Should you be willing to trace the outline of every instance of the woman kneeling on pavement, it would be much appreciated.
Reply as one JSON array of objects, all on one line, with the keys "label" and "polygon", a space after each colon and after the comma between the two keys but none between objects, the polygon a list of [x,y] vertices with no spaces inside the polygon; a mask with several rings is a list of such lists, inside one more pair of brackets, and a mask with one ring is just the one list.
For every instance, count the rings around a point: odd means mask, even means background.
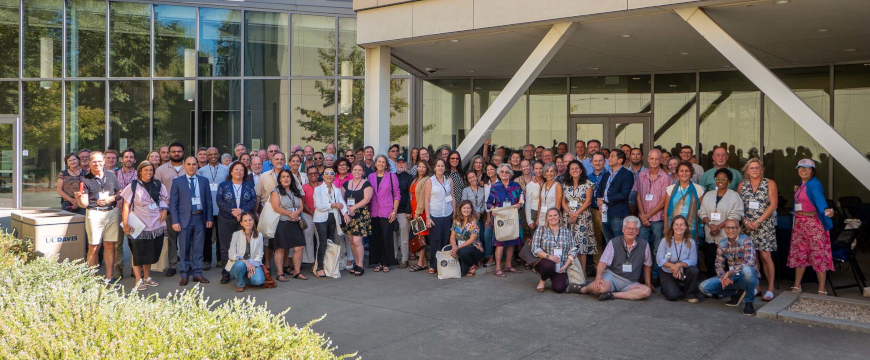
[{"label": "woman kneeling on pavement", "polygon": [[458,211],[454,212],[452,229],[450,237],[451,255],[459,261],[462,273],[468,276],[474,276],[477,263],[483,258],[483,247],[480,237],[480,231],[477,219],[477,215],[471,202],[467,200],[463,200],[457,205]]},{"label": "woman kneeling on pavement", "polygon": [[566,271],[575,259],[580,247],[569,230],[561,225],[562,219],[558,209],[550,207],[545,214],[546,226],[539,226],[535,231],[531,244],[533,253],[541,259],[533,266],[541,278],[537,288],[537,292],[544,292],[546,280],[551,280],[552,290],[557,293],[564,293],[568,284],[568,276]]},{"label": "woman kneeling on pavement", "polygon": [[657,251],[656,260],[666,274],[660,277],[662,294],[668,301],[677,301],[682,293],[685,300],[691,303],[697,303],[699,290],[699,271],[697,267],[697,247],[693,245],[695,241],[691,237],[687,236],[688,224],[685,218],[681,215],[676,215],[673,220],[670,227],[666,232],[663,240]]},{"label": "woman kneeling on pavement", "polygon": [[242,229],[233,233],[231,242],[228,252],[228,256],[227,263],[225,268],[231,275],[237,279],[237,292],[243,292],[245,288],[245,283],[256,286],[261,286],[265,281],[265,276],[261,266],[264,253],[263,250],[263,237],[256,229],[253,213],[245,212],[240,216]]}]

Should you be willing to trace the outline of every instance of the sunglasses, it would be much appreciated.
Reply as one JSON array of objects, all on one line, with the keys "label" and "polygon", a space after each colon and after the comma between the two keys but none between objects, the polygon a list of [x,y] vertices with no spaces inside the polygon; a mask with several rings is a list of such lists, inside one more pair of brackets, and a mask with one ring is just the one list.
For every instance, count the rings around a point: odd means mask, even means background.
[{"label": "sunglasses", "polygon": [[335,173],[330,171],[328,172],[324,172],[323,175],[327,176],[331,176],[335,175]]}]

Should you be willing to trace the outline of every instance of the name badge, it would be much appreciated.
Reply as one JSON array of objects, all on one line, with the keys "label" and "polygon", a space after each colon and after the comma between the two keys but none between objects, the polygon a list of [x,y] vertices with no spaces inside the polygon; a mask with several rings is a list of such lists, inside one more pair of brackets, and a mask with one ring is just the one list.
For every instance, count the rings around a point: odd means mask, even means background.
[{"label": "name badge", "polygon": [[553,251],[553,255],[555,255],[557,257],[561,258],[562,254],[562,249],[560,248],[555,248]]},{"label": "name badge", "polygon": [[677,210],[678,213],[686,215],[685,214],[688,212],[686,207],[678,207]]},{"label": "name badge", "polygon": [[211,192],[215,192],[218,191],[218,184],[214,183],[210,184],[210,190]]},{"label": "name badge", "polygon": [[109,196],[109,192],[107,191],[102,191],[98,193],[98,200],[107,200]]},{"label": "name badge", "polygon": [[579,205],[577,200],[571,200],[569,203],[569,207],[575,208]]},{"label": "name badge", "polygon": [[152,203],[148,205],[148,209],[151,211],[157,210],[157,205]]},{"label": "name badge", "polygon": [[711,213],[711,215],[710,217],[712,221],[721,221],[721,213]]},{"label": "name badge", "polygon": [[632,264],[628,263],[624,263],[626,264],[622,264],[622,272],[628,273],[632,272]]},{"label": "name badge", "polygon": [[462,245],[466,242],[462,240],[461,240],[457,240],[457,247],[463,246]]},{"label": "name badge", "polygon": [[759,209],[760,207],[760,202],[756,201],[750,201],[748,205],[749,209]]},{"label": "name badge", "polygon": [[802,204],[798,202],[799,203],[795,203],[794,207],[794,211],[802,211]]},{"label": "name badge", "polygon": [[503,201],[502,206],[505,207],[512,206],[512,203],[509,201]]},{"label": "name badge", "polygon": [[654,196],[652,195],[654,194],[646,194],[645,197],[645,201],[653,201]]},{"label": "name badge", "polygon": [[348,206],[351,206],[355,205],[355,199],[353,198],[348,198],[346,202]]},{"label": "name badge", "polygon": [[453,201],[453,199],[451,195],[446,195],[445,198],[445,202],[449,203]]},{"label": "name badge", "polygon": [[544,206],[541,206],[540,214],[547,214],[548,207]]},{"label": "name badge", "polygon": [[191,198],[191,201],[192,205],[197,206],[201,205],[201,202],[200,198],[196,197],[195,198]]}]

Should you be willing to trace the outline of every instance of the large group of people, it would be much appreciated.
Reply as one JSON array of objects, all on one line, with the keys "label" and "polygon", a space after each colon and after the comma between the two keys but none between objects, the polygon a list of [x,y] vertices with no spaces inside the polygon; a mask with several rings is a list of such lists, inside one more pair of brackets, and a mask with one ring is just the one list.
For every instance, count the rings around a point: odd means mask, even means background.
[{"label": "large group of people", "polygon": [[[697,303],[702,295],[713,297],[731,296],[727,306],[745,303],[744,314],[753,315],[756,295],[769,302],[773,297],[774,266],[770,253],[778,249],[774,228],[778,205],[778,184],[765,177],[761,160],[749,159],[741,171],[729,167],[727,147],[713,148],[711,170],[699,167],[691,146],[682,146],[676,155],[657,147],[647,152],[627,145],[605,150],[599,140],[577,141],[571,153],[564,142],[550,148],[530,144],[519,149],[493,148],[487,139],[480,154],[463,163],[461,154],[448,146],[408,149],[406,158],[398,144],[377,155],[372,147],[340,151],[330,143],[321,153],[310,146],[297,146],[285,153],[276,145],[250,151],[241,143],[233,147],[233,154],[221,154],[216,147],[188,150],[179,142],[150,151],[139,164],[135,150],[78,151],[63,158],[67,168],[57,176],[60,207],[86,216],[89,266],[106,263],[105,278],[113,284],[123,275],[123,241],[128,241],[138,290],[159,286],[150,272],[167,243],[165,276],[181,275],[180,285],[210,282],[202,274],[214,265],[220,268],[222,285],[235,278],[237,291],[266,283],[272,273],[276,281],[307,280],[301,269],[311,266],[313,277],[327,278],[325,259],[330,242],[341,247],[339,268],[361,277],[368,268],[380,274],[407,268],[412,272],[437,273],[437,254],[449,248],[465,276],[472,276],[483,266],[499,277],[520,273],[523,266],[541,276],[536,290],[544,292],[548,281],[553,291],[597,295],[599,300],[648,298],[658,286],[665,299]],[[819,280],[818,294],[825,295],[825,272],[833,268],[830,246],[831,215],[811,159],[798,162],[794,204],[794,229],[787,263],[798,273],[791,291],[801,291],[801,280],[807,267],[813,267]],[[589,280],[571,284],[567,271],[578,268]],[[265,231],[259,222],[268,214],[278,219]],[[513,225],[494,220],[506,212],[517,218]],[[767,279],[766,289],[759,286],[759,273]]]}]

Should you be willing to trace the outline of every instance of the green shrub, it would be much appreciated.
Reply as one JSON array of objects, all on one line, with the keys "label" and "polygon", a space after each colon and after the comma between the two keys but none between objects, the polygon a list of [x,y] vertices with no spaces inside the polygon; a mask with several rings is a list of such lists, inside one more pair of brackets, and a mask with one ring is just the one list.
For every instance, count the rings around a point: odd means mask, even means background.
[{"label": "green shrub", "polygon": [[6,247],[5,243],[0,249],[0,257],[13,259],[0,265],[0,359],[310,359],[343,359],[350,356],[336,356],[330,340],[310,329],[315,320],[302,327],[289,326],[283,319],[284,312],[276,316],[249,298],[231,300],[221,303],[209,301],[198,287],[187,291],[179,291],[162,298],[155,294],[145,297],[132,292],[126,294],[106,287],[82,261],[58,263],[54,258],[38,258],[29,262],[3,253],[12,249],[21,249],[20,245]]},{"label": "green shrub", "polygon": [[0,229],[0,254],[3,254],[0,267],[7,267],[11,265],[12,257],[23,261],[26,263],[35,259],[36,257],[35,247],[33,242],[19,239],[13,236],[13,234],[3,229]]}]

